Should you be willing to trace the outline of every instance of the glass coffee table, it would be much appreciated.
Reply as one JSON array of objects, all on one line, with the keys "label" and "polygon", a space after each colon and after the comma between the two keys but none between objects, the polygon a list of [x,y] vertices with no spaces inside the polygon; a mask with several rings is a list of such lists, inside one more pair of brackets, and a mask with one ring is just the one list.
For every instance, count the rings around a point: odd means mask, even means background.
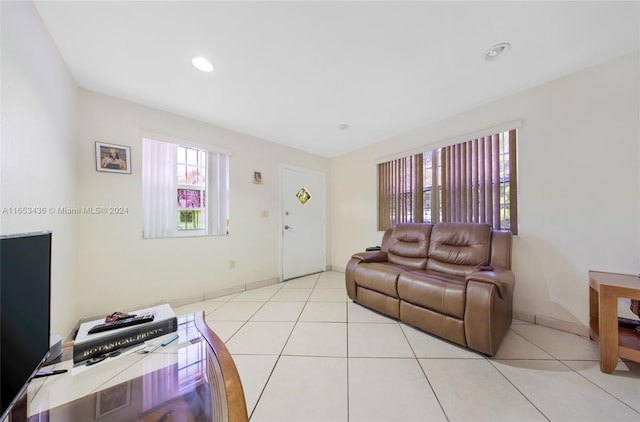
[{"label": "glass coffee table", "polygon": [[146,354],[139,353],[144,346],[133,347],[92,366],[74,365],[70,358],[44,369],[68,369],[67,373],[32,380],[25,395],[14,409],[10,417],[10,422],[23,421],[98,421],[102,422],[147,421],[248,421],[245,399],[237,369],[225,345],[207,325],[202,314],[178,316],[178,331],[167,336],[154,339],[149,343],[160,343],[178,333],[177,341]]}]

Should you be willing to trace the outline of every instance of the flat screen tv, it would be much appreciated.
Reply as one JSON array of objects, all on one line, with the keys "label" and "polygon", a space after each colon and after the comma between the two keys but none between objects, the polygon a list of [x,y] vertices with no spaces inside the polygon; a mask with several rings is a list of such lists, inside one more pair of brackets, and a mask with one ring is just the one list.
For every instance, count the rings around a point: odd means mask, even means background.
[{"label": "flat screen tv", "polygon": [[32,377],[38,370],[48,355],[50,343],[51,240],[51,232],[41,232],[6,236],[0,236],[0,391],[1,415],[0,420],[4,419],[24,390]]}]

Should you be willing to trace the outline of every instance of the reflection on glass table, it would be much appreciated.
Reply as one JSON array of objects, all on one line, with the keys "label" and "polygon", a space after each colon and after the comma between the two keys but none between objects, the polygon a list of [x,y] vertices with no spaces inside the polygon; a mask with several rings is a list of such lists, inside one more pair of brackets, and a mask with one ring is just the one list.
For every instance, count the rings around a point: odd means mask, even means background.
[{"label": "reflection on glass table", "polygon": [[36,379],[31,382],[26,394],[12,413],[10,421],[98,421],[102,422],[145,421],[248,421],[243,391],[236,367],[224,344],[206,324],[202,314],[192,314],[178,317],[178,332],[155,339],[151,343],[162,343],[178,333],[178,339],[165,347],[159,347],[151,353],[139,354],[141,347],[133,347],[119,355],[91,366],[80,364],[73,366],[72,360],[65,360],[48,369],[69,369],[68,373],[47,378]]}]

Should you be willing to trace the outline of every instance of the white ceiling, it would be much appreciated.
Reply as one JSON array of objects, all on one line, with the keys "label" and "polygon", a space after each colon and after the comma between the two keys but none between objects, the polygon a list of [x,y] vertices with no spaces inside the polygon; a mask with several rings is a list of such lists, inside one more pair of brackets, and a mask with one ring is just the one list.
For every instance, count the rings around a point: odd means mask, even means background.
[{"label": "white ceiling", "polygon": [[[203,121],[328,157],[333,157],[431,123],[488,102],[639,49],[640,8],[638,2],[365,2],[242,2],[187,1],[127,2],[63,2],[37,1],[36,6],[79,86]],[[483,60],[483,52],[500,41],[513,44],[507,55],[491,63]],[[192,56],[206,55],[216,67],[213,73],[204,73],[191,66]],[[337,129],[343,122],[352,125],[347,131]]]}]

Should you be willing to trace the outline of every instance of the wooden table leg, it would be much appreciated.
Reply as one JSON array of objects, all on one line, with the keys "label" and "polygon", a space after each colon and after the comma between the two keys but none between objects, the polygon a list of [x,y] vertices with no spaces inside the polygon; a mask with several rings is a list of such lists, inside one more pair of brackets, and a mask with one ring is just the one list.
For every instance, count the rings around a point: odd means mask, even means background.
[{"label": "wooden table leg", "polygon": [[[597,290],[590,286],[589,293],[589,312],[590,318],[589,323],[591,328],[599,331],[599,294]],[[592,340],[597,340],[593,334],[591,329],[589,331],[589,338]]]},{"label": "wooden table leg", "polygon": [[618,320],[617,297],[609,293],[605,286],[601,286],[599,297],[600,304],[599,309],[599,324],[600,346],[600,368],[603,373],[611,373],[616,368],[618,360]]}]

